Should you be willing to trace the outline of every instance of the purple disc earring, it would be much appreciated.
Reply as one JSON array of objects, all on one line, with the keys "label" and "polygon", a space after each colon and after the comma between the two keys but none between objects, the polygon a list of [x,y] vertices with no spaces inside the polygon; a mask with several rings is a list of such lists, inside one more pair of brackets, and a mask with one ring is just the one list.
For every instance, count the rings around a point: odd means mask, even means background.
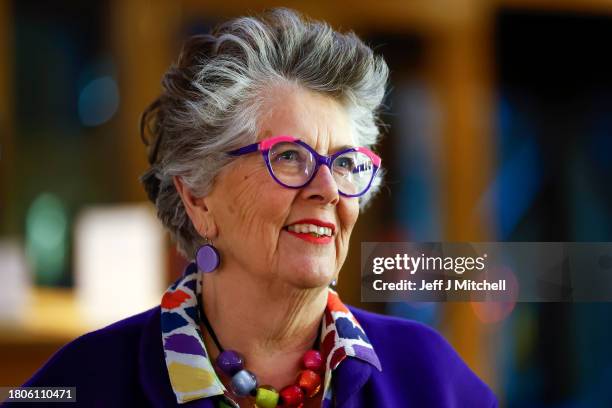
[{"label": "purple disc earring", "polygon": [[195,257],[196,263],[198,267],[202,272],[207,273],[213,272],[220,264],[220,256],[218,252],[211,242],[201,246],[197,249]]}]

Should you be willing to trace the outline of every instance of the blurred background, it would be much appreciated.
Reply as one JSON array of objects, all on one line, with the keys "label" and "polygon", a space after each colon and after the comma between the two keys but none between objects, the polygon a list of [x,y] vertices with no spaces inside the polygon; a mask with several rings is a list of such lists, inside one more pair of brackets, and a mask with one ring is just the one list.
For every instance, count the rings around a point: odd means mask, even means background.
[{"label": "blurred background", "polygon": [[354,30],[387,60],[392,72],[384,119],[389,126],[379,150],[388,170],[387,186],[358,223],[349,257],[340,277],[339,291],[345,302],[371,310],[418,320],[439,329],[475,372],[494,389],[503,407],[612,407],[612,304],[361,303],[359,284],[360,241],[612,241],[612,20],[612,2],[605,0],[441,0],[328,2],[324,1],[146,1],[0,1],[0,385],[20,385],[59,347],[81,334],[158,304],[164,288],[179,275],[184,264],[165,236],[137,179],[146,167],[146,155],[138,134],[138,116],[159,92],[161,76],[176,57],[185,37],[206,31],[222,20],[276,6],[292,7],[342,30]]}]

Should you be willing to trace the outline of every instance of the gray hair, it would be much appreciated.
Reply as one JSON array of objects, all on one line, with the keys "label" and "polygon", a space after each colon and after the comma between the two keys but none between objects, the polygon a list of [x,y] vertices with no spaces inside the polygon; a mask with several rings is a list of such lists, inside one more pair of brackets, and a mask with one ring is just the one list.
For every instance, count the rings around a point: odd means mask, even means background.
[{"label": "gray hair", "polygon": [[[141,137],[149,149],[148,156],[150,167],[141,179],[149,198],[156,206],[158,216],[177,243],[179,251],[190,259],[204,240],[195,229],[173,184],[173,176],[179,176],[194,195],[203,196],[209,192],[216,175],[231,160],[225,152],[256,141],[258,130],[258,117],[265,98],[265,90],[275,85],[294,85],[332,97],[345,108],[351,119],[356,144],[372,147],[379,139],[378,110],[384,97],[389,69],[382,58],[377,56],[352,32],[344,34],[335,31],[326,23],[307,20],[289,9],[274,9],[258,17],[237,18],[220,25],[209,34],[193,36],[186,41],[177,62],[167,71],[162,80],[163,92],[144,112],[141,119]],[[381,185],[381,177],[377,177],[368,193],[359,200],[363,209]]]}]

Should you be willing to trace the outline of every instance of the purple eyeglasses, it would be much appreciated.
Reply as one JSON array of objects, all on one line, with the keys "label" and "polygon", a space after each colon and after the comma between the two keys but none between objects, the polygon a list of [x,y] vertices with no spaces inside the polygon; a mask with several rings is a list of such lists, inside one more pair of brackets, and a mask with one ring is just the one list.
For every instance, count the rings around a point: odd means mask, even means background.
[{"label": "purple eyeglasses", "polygon": [[365,147],[354,147],[345,149],[328,156],[319,155],[311,146],[296,138],[289,136],[276,136],[232,151],[227,154],[234,156],[239,156],[259,151],[261,152],[269,172],[274,180],[284,187],[296,189],[304,187],[311,182],[321,165],[328,166],[338,187],[338,192],[342,195],[348,197],[359,197],[366,193],[371,186],[373,180],[380,167],[381,158]]}]

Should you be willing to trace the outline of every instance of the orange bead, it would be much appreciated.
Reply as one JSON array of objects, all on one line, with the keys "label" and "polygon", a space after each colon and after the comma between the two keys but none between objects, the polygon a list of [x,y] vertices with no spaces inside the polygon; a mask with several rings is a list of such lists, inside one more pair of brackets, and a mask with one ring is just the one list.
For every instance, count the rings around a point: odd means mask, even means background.
[{"label": "orange bead", "polygon": [[301,371],[298,377],[297,383],[307,397],[310,398],[316,395],[319,391],[321,387],[321,378],[319,374],[310,369],[306,369]]}]

